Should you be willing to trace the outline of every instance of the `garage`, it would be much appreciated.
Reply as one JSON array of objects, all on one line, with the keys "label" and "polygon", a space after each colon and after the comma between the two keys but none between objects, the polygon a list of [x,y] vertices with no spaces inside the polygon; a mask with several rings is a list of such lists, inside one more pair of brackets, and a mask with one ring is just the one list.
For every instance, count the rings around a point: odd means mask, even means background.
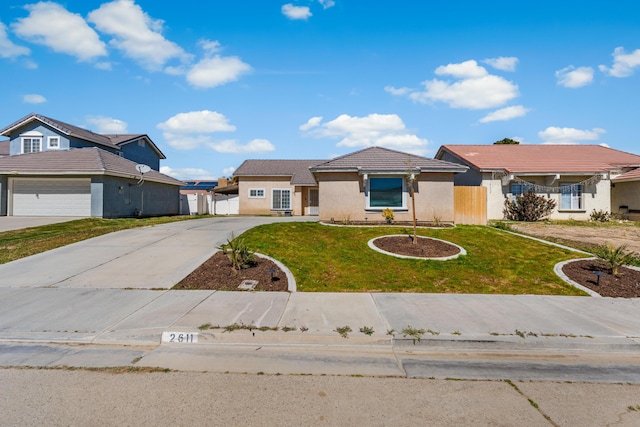
[{"label": "garage", "polygon": [[12,215],[17,216],[70,216],[87,217],[91,216],[91,178],[50,178],[46,179],[30,178],[12,178],[9,185],[12,191],[11,206]]}]

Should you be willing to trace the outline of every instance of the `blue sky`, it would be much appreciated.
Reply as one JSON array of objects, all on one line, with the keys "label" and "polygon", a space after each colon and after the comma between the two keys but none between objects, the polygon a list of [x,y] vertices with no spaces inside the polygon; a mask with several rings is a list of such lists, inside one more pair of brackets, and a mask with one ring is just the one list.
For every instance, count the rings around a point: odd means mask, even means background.
[{"label": "blue sky", "polygon": [[475,1],[249,0],[171,1],[143,0],[28,2],[4,0],[0,6],[0,70],[1,80],[0,127],[7,125],[32,111],[101,133],[147,133],[168,157],[162,163],[163,172],[182,179],[227,177],[245,158],[326,159],[375,144],[431,157],[443,144],[489,144],[506,137],[530,144],[553,143],[603,144],[640,155],[640,126],[638,102],[640,95],[640,1]]}]

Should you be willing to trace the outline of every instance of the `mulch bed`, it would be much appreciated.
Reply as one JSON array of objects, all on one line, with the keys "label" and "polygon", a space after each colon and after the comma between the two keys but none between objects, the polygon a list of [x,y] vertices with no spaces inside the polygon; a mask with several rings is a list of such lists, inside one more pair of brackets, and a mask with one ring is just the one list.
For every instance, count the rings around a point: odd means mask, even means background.
[{"label": "mulch bed", "polygon": [[[580,260],[565,264],[562,269],[565,275],[574,281],[596,292],[602,296],[609,297],[614,297],[631,298],[640,297],[640,271],[624,267],[620,267],[618,277],[611,275],[608,267],[600,261],[596,260]],[[598,284],[598,276],[595,274],[596,270],[607,274],[601,277]]]},{"label": "mulch bed", "polygon": [[[255,256],[255,261],[251,267],[235,272],[227,256],[221,252],[217,252],[194,271],[172,288],[175,289],[193,289],[216,290],[225,290],[230,291],[237,290],[243,280],[258,280],[258,283],[254,290],[259,291],[288,291],[288,281],[285,273],[281,271],[277,265],[270,260]],[[273,280],[271,280],[271,269],[276,270]]]},{"label": "mulch bed", "polygon": [[378,238],[372,243],[377,247],[385,251],[400,255],[429,258],[438,258],[452,256],[460,253],[460,248],[442,241],[418,236],[416,244],[413,244],[413,236],[389,236]]}]

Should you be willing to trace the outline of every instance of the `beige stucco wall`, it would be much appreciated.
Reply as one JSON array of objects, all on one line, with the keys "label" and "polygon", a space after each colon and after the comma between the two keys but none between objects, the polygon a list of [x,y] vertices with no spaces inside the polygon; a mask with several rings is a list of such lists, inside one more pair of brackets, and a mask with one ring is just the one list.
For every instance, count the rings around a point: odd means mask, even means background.
[{"label": "beige stucco wall", "polygon": [[[366,209],[366,186],[361,175],[355,173],[320,173],[316,175],[319,185],[319,219],[328,221],[332,218],[336,221],[342,221],[346,219],[354,221],[382,221],[381,209]],[[454,218],[453,207],[453,173],[423,173],[418,176],[418,185],[415,194],[416,215],[418,220],[431,221],[437,216],[440,221],[453,222]],[[412,221],[411,199],[406,192],[407,209],[394,209],[396,221]]]},{"label": "beige stucco wall", "polygon": [[[559,191],[551,192],[538,192],[537,194],[551,199],[556,201],[557,207],[549,218],[552,219],[565,219],[588,220],[592,211],[595,210],[611,211],[611,194],[610,181],[607,179],[602,179],[598,183],[594,184],[585,185],[583,193],[583,205],[581,210],[560,210],[561,195]],[[487,187],[487,215],[488,219],[503,219],[504,199],[511,196],[511,182],[504,186],[500,179],[492,179],[490,173],[485,173],[483,178],[482,185]],[[589,175],[583,176],[562,176],[558,181],[551,184],[547,183],[548,177],[542,176],[532,176],[520,177],[525,181],[536,184],[546,186],[558,186],[562,184],[578,183],[592,177]]]},{"label": "beige stucco wall", "polygon": [[[240,177],[238,183],[240,203],[239,211],[240,215],[257,215],[272,214],[276,215],[281,212],[271,210],[272,189],[291,189],[291,209],[292,215],[303,215],[303,195],[307,192],[302,190],[307,187],[295,187],[290,184],[290,177]],[[265,190],[265,198],[249,198],[249,189],[257,188]]]},{"label": "beige stucco wall", "polygon": [[615,183],[615,186],[611,190],[611,205],[612,213],[618,213],[619,207],[622,206],[628,206],[629,210],[640,210],[640,181],[636,181],[632,182],[623,182]]}]

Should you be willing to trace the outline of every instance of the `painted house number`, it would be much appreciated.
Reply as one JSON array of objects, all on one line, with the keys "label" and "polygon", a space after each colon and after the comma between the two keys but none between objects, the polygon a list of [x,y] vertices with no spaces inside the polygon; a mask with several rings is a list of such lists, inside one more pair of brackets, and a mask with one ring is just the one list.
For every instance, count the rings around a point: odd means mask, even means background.
[{"label": "painted house number", "polygon": [[162,342],[170,343],[185,344],[198,343],[198,333],[188,332],[163,332],[162,337]]}]

